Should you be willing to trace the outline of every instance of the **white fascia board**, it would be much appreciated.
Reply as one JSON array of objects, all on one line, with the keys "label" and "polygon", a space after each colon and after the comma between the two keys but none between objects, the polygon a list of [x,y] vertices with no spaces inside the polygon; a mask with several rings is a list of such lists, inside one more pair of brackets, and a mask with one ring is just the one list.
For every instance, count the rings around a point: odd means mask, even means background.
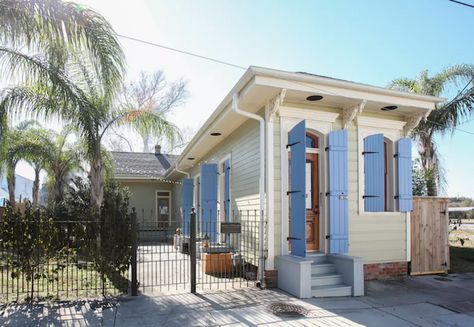
[{"label": "white fascia board", "polygon": [[[257,85],[268,86],[278,88],[284,88],[289,90],[293,90],[316,93],[326,95],[343,97],[352,99],[372,101],[409,107],[416,107],[427,111],[432,110],[439,101],[434,101],[436,98],[428,100],[424,98],[417,98],[413,97],[413,94],[406,93],[398,94],[392,94],[380,92],[376,93],[366,90],[351,88],[353,89],[345,88],[340,86],[319,84],[289,80],[284,80],[276,77],[256,76],[255,80]],[[350,86],[356,85],[358,84],[350,84]]]},{"label": "white fascia board", "polygon": [[172,173],[175,168],[179,166],[182,160],[187,157],[187,155],[209,129],[221,115],[225,112],[227,107],[229,107],[232,101],[233,94],[236,92],[240,92],[252,78],[254,74],[252,68],[248,68],[239,80],[234,86],[231,90],[221,102],[216,109],[206,121],[198,131],[189,143],[175,162],[175,164],[170,167],[165,175],[167,177]]},{"label": "white fascia board", "polygon": [[257,75],[264,77],[272,77],[290,82],[291,81],[296,81],[317,84],[320,86],[329,86],[351,90],[383,95],[399,98],[403,98],[434,103],[441,103],[446,101],[448,99],[445,98],[423,95],[406,92],[375,86],[337,79],[326,77],[308,74],[288,72],[260,67],[251,66],[250,69]]}]

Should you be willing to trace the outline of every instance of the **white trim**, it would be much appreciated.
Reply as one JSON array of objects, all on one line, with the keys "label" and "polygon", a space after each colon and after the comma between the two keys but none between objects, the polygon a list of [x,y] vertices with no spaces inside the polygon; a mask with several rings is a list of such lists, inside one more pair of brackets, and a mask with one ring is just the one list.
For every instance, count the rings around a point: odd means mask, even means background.
[{"label": "white trim", "polygon": [[[396,204],[394,204],[394,211],[380,212],[365,212],[363,194],[364,196],[364,159],[362,153],[364,148],[363,143],[364,138],[370,135],[383,133],[382,134],[387,138],[393,142],[393,151],[395,152],[396,141],[403,137],[404,137],[403,128],[405,126],[406,122],[370,117],[359,116],[357,119],[357,146],[358,168],[358,211],[359,215],[371,215],[384,216],[399,215],[400,213],[395,211],[396,209]],[[396,177],[395,172],[393,175],[394,180],[392,185],[395,185]]]},{"label": "white trim", "polygon": [[[274,122],[272,112],[273,108],[268,104],[265,109],[266,119],[266,149],[267,153],[266,158],[267,158],[266,167],[267,174],[266,175],[266,191],[267,199],[265,211],[267,212],[267,238],[267,258],[266,263],[267,269],[272,270],[275,266],[274,258],[275,256],[275,246],[274,241],[275,237],[274,220],[274,214],[275,210],[274,205],[274,162]],[[275,106],[279,105],[284,97],[284,91],[277,102],[276,100]]]},{"label": "white trim", "polygon": [[[281,251],[282,255],[288,255],[288,244],[286,238],[289,234],[288,223],[289,202],[286,193],[289,187],[288,182],[288,151],[286,147],[288,136],[288,131],[303,119],[283,116],[280,122],[280,130],[281,144],[280,148],[281,154]],[[320,199],[319,226],[319,251],[323,252],[327,250],[327,246],[325,236],[327,233],[327,200],[325,196],[321,196],[325,191],[327,183],[326,155],[324,151],[320,151],[318,156],[319,162],[319,184]],[[311,115],[312,118],[319,117],[326,117],[326,121],[316,120],[305,118],[307,130],[311,130],[315,132],[319,139],[319,149],[323,149],[325,146],[327,134],[333,130],[333,123],[340,114],[329,113],[332,115]],[[294,110],[297,116],[301,116],[298,110]],[[325,114],[328,112],[322,112]]]},{"label": "white trim", "polygon": [[329,123],[334,123],[341,113],[336,113],[316,110],[306,109],[296,107],[286,106],[280,106],[279,112],[281,117],[286,117],[303,119]]},{"label": "white trim", "polygon": [[403,130],[403,128],[407,123],[406,121],[402,121],[372,117],[364,116],[358,116],[357,119],[357,125],[360,126],[368,127],[383,128],[399,130]]},{"label": "white trim", "polygon": [[170,190],[156,189],[155,192],[155,209],[156,215],[155,219],[158,224],[158,218],[159,214],[158,207],[158,193],[161,192],[166,192],[170,195],[168,197],[164,196],[160,196],[160,198],[168,198],[169,204],[168,221],[168,225],[171,225],[172,219],[171,221],[172,205],[172,191]]},{"label": "white trim", "polygon": [[255,66],[250,66],[249,68],[255,75],[275,77],[283,80],[307,82],[323,85],[334,86],[355,90],[357,90],[397,97],[418,100],[422,100],[435,103],[443,102],[447,100],[445,98],[423,95],[375,86],[360,83],[313,74],[309,74],[292,72]]}]

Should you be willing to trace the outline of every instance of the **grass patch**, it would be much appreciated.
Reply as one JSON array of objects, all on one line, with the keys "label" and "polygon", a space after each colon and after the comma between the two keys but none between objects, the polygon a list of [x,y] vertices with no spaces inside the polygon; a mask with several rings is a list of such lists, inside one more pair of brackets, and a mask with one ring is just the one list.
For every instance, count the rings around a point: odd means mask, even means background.
[{"label": "grass patch", "polygon": [[[50,264],[48,274],[33,281],[33,287],[34,291],[33,296],[33,300],[69,300],[83,298],[95,298],[103,296],[103,287],[105,290],[105,296],[113,296],[121,294],[127,291],[128,285],[127,276],[116,276],[112,278],[106,276],[104,285],[100,274],[96,271],[92,265],[86,264],[69,264],[55,274],[52,270],[57,266]],[[31,281],[27,281],[25,277],[21,275],[16,278],[12,278],[12,271],[5,265],[0,266],[0,303],[7,303],[13,301],[23,301],[29,299],[31,294],[32,285]]]},{"label": "grass patch", "polygon": [[451,230],[449,234],[450,254],[450,273],[457,273],[474,272],[474,230],[460,229],[459,228],[455,230]]},{"label": "grass patch", "polygon": [[457,273],[474,272],[474,248],[470,247],[466,247],[450,246],[450,273]]}]

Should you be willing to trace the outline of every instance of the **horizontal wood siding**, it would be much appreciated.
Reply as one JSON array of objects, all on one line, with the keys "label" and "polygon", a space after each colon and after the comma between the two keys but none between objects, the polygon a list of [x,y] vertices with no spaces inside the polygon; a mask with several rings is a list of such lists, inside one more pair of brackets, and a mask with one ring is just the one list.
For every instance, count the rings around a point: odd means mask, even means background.
[{"label": "horizontal wood siding", "polygon": [[281,223],[281,152],[280,147],[281,143],[280,126],[280,117],[274,117],[273,122],[273,138],[274,142],[273,146],[274,148],[273,152],[274,182],[273,184],[274,188],[273,192],[274,192],[273,220],[274,222],[274,252],[275,256],[281,255],[281,232],[282,228]]},{"label": "horizontal wood siding", "polygon": [[[406,217],[405,213],[394,212],[388,213],[365,213],[359,214],[359,202],[363,194],[359,194],[359,184],[365,181],[359,180],[359,170],[364,168],[359,166],[359,153],[363,150],[358,148],[358,135],[357,126],[348,127],[348,147],[349,151],[348,156],[349,166],[349,254],[352,255],[362,257],[366,263],[393,262],[406,261],[406,246],[407,242],[406,237]],[[382,127],[379,132],[383,132]]]},{"label": "horizontal wood siding", "polygon": [[258,266],[258,257],[256,254],[258,250],[258,224],[256,223],[260,218],[259,173],[260,154],[259,151],[259,123],[253,120],[248,120],[234,132],[204,156],[201,161],[194,166],[190,172],[193,178],[200,173],[200,165],[203,163],[218,163],[230,154],[231,158],[230,163],[231,171],[230,181],[231,219],[234,221],[239,219],[243,221],[242,244],[245,254],[246,261]]},{"label": "horizontal wood siding", "polygon": [[[359,181],[359,170],[364,168],[359,166],[359,155],[362,151],[359,147],[357,121],[352,126],[348,127],[348,202],[349,210],[349,254],[363,258],[366,263],[397,262],[407,261],[407,227],[406,214],[397,212],[383,213],[359,213],[359,205],[363,195],[359,193],[359,182],[363,184],[363,180]],[[288,213],[281,213],[281,196],[287,190],[281,190],[281,137],[280,133],[281,119],[276,116],[273,123],[274,137],[274,213],[274,243],[275,255],[281,254],[282,240],[282,216],[287,217]],[[395,132],[382,127],[376,129],[374,133],[395,133],[399,137],[403,136],[400,131]],[[332,131],[342,128],[342,122],[339,117],[332,126]],[[391,119],[387,115],[362,113],[366,115],[376,118]],[[340,113],[340,109],[327,109],[323,110]],[[327,190],[321,190],[324,194]]]}]

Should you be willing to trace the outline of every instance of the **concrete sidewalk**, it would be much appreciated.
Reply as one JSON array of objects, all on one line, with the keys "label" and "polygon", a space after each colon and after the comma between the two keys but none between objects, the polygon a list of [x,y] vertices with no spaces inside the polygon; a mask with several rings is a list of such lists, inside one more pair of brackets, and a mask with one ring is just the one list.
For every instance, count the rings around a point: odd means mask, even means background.
[{"label": "concrete sidewalk", "polygon": [[[282,292],[273,290],[244,289],[229,291],[212,291],[196,295],[180,294],[153,296],[124,297],[113,301],[88,301],[50,304],[22,305],[11,305],[0,309],[0,326],[172,326],[354,326],[474,326],[474,274],[444,276],[427,276],[391,281],[366,282],[366,296],[358,298],[337,298],[298,300]],[[297,311],[294,315],[287,315],[276,314],[276,309],[281,308],[281,304]]]}]

